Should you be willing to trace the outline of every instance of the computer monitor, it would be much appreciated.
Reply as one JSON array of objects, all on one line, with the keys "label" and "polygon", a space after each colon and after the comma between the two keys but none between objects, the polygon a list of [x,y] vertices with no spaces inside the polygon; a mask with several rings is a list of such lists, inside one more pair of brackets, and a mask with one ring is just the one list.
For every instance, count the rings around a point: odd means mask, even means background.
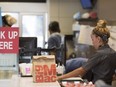
[{"label": "computer monitor", "polygon": [[19,48],[22,50],[24,50],[24,53],[22,55],[26,56],[30,56],[36,53],[34,52],[35,50],[36,48],[37,50],[37,37],[19,37]]},{"label": "computer monitor", "polygon": [[19,37],[19,50],[20,48],[19,53],[19,63],[30,63],[32,59],[32,56],[37,54],[36,49],[37,51],[37,37]]}]

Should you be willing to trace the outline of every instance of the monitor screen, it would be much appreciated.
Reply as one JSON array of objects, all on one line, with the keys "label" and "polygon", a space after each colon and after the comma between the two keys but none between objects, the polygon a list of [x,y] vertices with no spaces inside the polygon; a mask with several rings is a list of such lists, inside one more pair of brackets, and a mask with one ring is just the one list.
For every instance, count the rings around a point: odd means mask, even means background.
[{"label": "monitor screen", "polygon": [[32,54],[31,50],[32,51],[34,51],[37,47],[37,37],[19,37],[19,48],[22,48],[28,51],[29,50],[31,51],[27,53],[25,53],[23,54],[28,56]]},{"label": "monitor screen", "polygon": [[92,0],[80,0],[81,2],[81,6],[82,4],[83,9],[92,9],[93,7]]}]

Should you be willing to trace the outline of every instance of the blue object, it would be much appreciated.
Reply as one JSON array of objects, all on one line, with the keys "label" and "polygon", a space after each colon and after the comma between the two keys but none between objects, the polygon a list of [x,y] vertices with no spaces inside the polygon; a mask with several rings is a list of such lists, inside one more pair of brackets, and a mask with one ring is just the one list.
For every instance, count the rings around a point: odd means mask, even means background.
[{"label": "blue object", "polygon": [[2,19],[1,10],[1,6],[0,8],[0,27],[2,27]]},{"label": "blue object", "polygon": [[84,9],[92,9],[93,8],[92,1],[93,0],[81,0],[81,4]]},{"label": "blue object", "polygon": [[87,58],[83,58],[79,57],[80,58],[75,58],[67,60],[66,62],[65,73],[71,72],[72,71],[80,67],[85,63],[86,63],[88,59]]}]

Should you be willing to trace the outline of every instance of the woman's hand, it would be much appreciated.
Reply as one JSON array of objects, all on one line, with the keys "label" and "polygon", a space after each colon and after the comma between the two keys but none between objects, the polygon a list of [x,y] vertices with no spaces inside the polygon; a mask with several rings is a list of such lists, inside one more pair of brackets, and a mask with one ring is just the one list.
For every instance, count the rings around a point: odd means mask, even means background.
[{"label": "woman's hand", "polygon": [[56,81],[58,81],[62,80],[62,76],[57,76]]},{"label": "woman's hand", "polygon": [[114,74],[113,77],[113,81],[115,81],[116,79],[116,74]]}]

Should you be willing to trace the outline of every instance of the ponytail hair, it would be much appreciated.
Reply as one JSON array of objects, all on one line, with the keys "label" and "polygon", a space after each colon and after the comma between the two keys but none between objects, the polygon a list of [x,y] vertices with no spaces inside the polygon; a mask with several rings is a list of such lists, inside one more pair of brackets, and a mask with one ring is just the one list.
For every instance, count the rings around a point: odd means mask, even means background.
[{"label": "ponytail hair", "polygon": [[109,40],[110,34],[109,29],[106,27],[107,23],[108,22],[104,20],[100,20],[97,22],[97,26],[93,29],[92,33],[96,35],[97,36],[101,37],[101,39],[102,39],[104,43],[108,43],[108,38]]}]

